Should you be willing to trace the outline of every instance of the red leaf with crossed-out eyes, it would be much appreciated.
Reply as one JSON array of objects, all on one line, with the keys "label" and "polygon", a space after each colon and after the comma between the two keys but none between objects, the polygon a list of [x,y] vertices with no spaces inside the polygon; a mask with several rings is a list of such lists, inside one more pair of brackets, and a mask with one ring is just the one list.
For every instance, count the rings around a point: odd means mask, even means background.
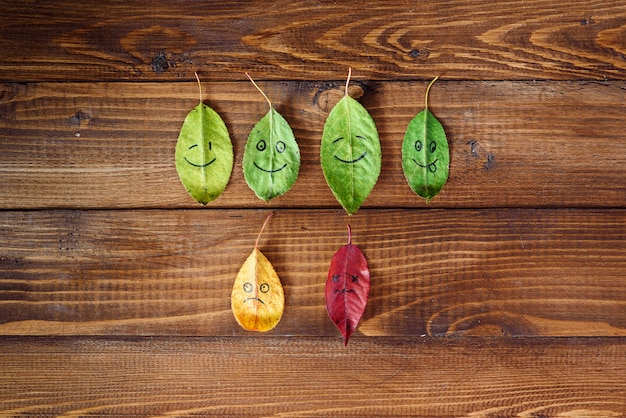
[{"label": "red leaf with crossed-out eyes", "polygon": [[367,261],[362,251],[355,245],[351,243],[351,229],[348,225],[348,243],[339,249],[334,255],[331,261],[325,290],[326,304],[328,315],[342,333],[344,345],[348,344],[348,339],[357,327],[366,307],[370,286],[370,273],[368,269]]}]

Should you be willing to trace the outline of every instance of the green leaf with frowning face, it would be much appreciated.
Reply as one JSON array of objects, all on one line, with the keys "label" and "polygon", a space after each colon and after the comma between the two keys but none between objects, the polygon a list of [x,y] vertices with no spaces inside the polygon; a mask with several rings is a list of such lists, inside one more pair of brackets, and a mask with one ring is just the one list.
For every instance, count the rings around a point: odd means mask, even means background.
[{"label": "green leaf with frowning face", "polygon": [[226,126],[220,116],[211,108],[201,102],[189,112],[185,119],[179,135],[175,154],[176,168],[180,179],[189,194],[199,203],[206,204],[215,199],[225,190],[231,175],[234,157],[232,144]]},{"label": "green leaf with frowning face", "polygon": [[243,163],[244,176],[248,185],[261,200],[268,201],[287,192],[292,186],[297,178],[300,166],[300,155],[299,148],[288,122],[275,110],[267,97],[248,75],[249,78],[266,99],[270,107],[268,113],[255,125],[250,134],[244,150]]},{"label": "green leaf with frowning face", "polygon": [[428,103],[427,99],[430,88],[437,79],[436,77],[429,85],[426,93],[425,108],[412,119],[407,127],[402,147],[402,165],[405,176],[410,187],[415,193],[429,201],[440,192],[447,180],[449,173],[449,166],[450,160],[448,143],[444,129],[441,124],[428,109]]},{"label": "green leaf with frowning face", "polygon": [[349,215],[355,213],[369,195],[376,183],[381,170],[381,148],[378,134],[374,121],[365,108],[357,101],[347,94],[347,82],[345,95],[333,108],[329,114],[324,126],[320,152],[321,164],[325,178],[332,192]]}]

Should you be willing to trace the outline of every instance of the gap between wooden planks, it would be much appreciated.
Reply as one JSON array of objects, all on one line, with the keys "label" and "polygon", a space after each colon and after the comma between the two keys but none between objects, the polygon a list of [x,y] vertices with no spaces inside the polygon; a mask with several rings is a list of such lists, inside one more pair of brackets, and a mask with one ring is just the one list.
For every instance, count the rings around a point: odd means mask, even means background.
[{"label": "gap between wooden planks", "polygon": [[[356,336],[479,335],[566,336],[626,336],[626,287],[623,279],[626,268],[626,214],[625,210],[464,210],[361,210],[349,218],[340,210],[277,210],[258,244],[276,268],[286,291],[286,310],[279,326],[268,335],[332,336],[339,335],[325,313],[323,293],[331,256],[347,240],[346,222],[352,226],[353,240],[366,254],[372,275],[371,297]],[[252,248],[268,210],[197,210],[0,212],[0,333],[19,335],[245,335],[230,313],[230,294],[236,274]]]}]

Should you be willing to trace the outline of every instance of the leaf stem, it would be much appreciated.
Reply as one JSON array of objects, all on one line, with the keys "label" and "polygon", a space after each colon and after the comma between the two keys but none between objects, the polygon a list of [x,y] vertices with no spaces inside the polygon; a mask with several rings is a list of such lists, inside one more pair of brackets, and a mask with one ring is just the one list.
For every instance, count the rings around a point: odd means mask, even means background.
[{"label": "leaf stem", "polygon": [[351,76],[351,71],[352,73],[351,67],[349,67],[348,75],[346,83],[345,92],[345,96],[348,96],[348,88]]},{"label": "leaf stem", "polygon": [[198,75],[197,72],[194,72],[197,82],[199,89],[200,103],[202,103],[203,98],[202,93],[202,89],[200,80]]},{"label": "leaf stem", "polygon": [[262,233],[266,226],[273,214],[273,212],[271,212],[266,218],[260,231],[257,237],[255,244],[255,248],[258,248],[258,245],[259,239]]},{"label": "leaf stem", "polygon": [[351,244],[351,237],[352,233],[351,232],[351,228],[349,224],[347,225],[348,233],[348,244]]},{"label": "leaf stem", "polygon": [[429,84],[426,90],[425,97],[425,109],[428,109],[428,97],[431,86],[438,80],[439,76],[436,76]]},{"label": "leaf stem", "polygon": [[268,103],[270,107],[270,109],[272,108],[272,104],[268,97],[266,95],[255,82],[250,75],[246,72],[245,74],[256,88],[263,96],[266,100]]}]

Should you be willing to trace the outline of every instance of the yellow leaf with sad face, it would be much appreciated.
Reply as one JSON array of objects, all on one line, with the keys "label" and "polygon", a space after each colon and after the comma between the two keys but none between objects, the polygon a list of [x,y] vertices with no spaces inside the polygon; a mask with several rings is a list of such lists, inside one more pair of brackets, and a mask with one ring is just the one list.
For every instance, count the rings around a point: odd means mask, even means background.
[{"label": "yellow leaf with sad face", "polygon": [[[281,319],[284,308],[284,294],[281,282],[271,263],[258,248],[258,238],[253,250],[242,266],[236,277],[231,296],[231,309],[239,325],[247,330],[265,332],[274,328]],[[270,218],[271,213],[267,218],[260,232],[259,237]]]}]

